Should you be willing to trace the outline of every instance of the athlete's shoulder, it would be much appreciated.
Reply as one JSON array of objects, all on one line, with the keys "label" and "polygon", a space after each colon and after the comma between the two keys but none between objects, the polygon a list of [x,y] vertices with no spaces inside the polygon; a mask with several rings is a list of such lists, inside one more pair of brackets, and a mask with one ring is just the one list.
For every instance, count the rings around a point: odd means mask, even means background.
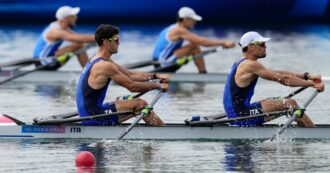
[{"label": "athlete's shoulder", "polygon": [[186,28],[182,26],[178,25],[176,26],[171,30],[174,31],[175,31],[179,33],[188,33],[192,31],[190,31]]},{"label": "athlete's shoulder", "polygon": [[244,66],[255,67],[253,68],[257,67],[264,66],[258,61],[247,59],[240,64],[243,66]]},{"label": "athlete's shoulder", "polygon": [[100,68],[101,69],[107,74],[110,75],[118,73],[119,69],[116,64],[112,61],[110,61],[101,60],[98,65]]}]

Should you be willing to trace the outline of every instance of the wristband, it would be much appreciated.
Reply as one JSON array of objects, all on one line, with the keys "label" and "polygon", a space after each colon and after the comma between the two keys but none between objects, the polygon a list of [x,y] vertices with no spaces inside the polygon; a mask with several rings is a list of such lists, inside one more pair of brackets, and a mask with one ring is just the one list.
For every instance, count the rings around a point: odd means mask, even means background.
[{"label": "wristband", "polygon": [[152,76],[153,79],[157,79],[157,73],[153,73]]},{"label": "wristband", "polygon": [[307,80],[308,80],[308,76],[309,74],[310,73],[306,72],[304,74],[304,79]]}]

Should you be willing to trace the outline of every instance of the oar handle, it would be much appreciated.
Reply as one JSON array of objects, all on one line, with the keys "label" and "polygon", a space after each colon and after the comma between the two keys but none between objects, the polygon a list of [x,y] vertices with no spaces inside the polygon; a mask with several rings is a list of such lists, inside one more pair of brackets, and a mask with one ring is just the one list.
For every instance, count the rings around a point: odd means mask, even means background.
[{"label": "oar handle", "polygon": [[[143,111],[141,111],[141,113],[133,122],[128,128],[127,126],[127,129],[122,132],[117,139],[120,140],[132,130],[137,123],[138,125],[138,122],[146,116],[149,114]],[[163,94],[163,91],[159,91],[155,98],[152,101],[152,102],[148,105],[152,108],[159,99]]]},{"label": "oar handle", "polygon": [[[278,133],[275,133],[270,140],[271,141],[273,141],[276,137],[278,135],[282,134],[288,127],[292,122],[296,120],[297,116],[296,114],[293,114],[292,117],[290,117],[288,121],[279,129]],[[312,94],[306,101],[303,105],[303,109],[305,109],[313,100],[318,94],[321,91],[315,90]]]}]

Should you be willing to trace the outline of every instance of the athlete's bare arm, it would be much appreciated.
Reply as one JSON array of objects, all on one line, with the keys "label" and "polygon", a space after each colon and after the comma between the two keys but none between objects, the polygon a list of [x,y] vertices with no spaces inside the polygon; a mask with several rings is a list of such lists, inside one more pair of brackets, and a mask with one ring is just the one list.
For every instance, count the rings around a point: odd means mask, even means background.
[{"label": "athlete's bare arm", "polygon": [[183,27],[176,27],[178,28],[174,28],[169,34],[169,38],[172,40],[177,40],[181,38],[187,40],[193,44],[209,47],[214,46],[221,46],[225,48],[228,48],[235,47],[235,43],[232,41],[224,40],[212,39],[205,37],[200,36],[191,32],[187,29]]},{"label": "athlete's bare arm", "polygon": [[299,86],[304,86],[313,87],[321,91],[325,90],[324,89],[324,84],[322,83],[316,83],[310,80],[307,81],[289,73],[285,74],[276,72],[276,71],[269,69],[265,68],[260,62],[256,61],[247,61],[245,65],[247,73],[248,72],[254,74],[264,79],[269,80],[275,81],[283,85],[294,87]]},{"label": "athlete's bare arm", "polygon": [[148,73],[136,71],[127,70],[127,69],[115,63],[114,63],[118,68],[119,70],[131,78],[131,80],[135,81],[139,81],[143,82],[145,81],[149,81],[153,79],[159,79],[163,81],[161,82],[168,83],[170,82],[170,75],[157,73]]},{"label": "athlete's bare arm", "polygon": [[[302,79],[305,79],[305,74],[300,73],[296,73],[287,71],[280,70],[282,71],[276,70],[275,72],[285,75],[292,75],[298,77]],[[322,82],[322,77],[320,75],[312,74],[308,74],[307,77],[307,79],[312,80],[315,82]]]},{"label": "athlete's bare arm", "polygon": [[161,84],[157,83],[145,82],[140,82],[131,80],[129,76],[119,70],[117,66],[111,62],[103,61],[99,63],[96,63],[93,68],[92,66],[90,77],[88,82],[91,86],[95,86],[98,87],[94,89],[96,89],[100,88],[105,85],[108,78],[111,78],[115,83],[128,89],[129,91],[134,92],[144,92],[156,89],[160,89],[162,88]]},{"label": "athlete's bare arm", "polygon": [[128,76],[131,80],[136,81],[142,81],[140,82],[149,81],[151,78],[152,80],[153,74],[151,73],[140,72],[127,70],[127,69],[115,63],[114,63],[120,71]]},{"label": "athlete's bare arm", "polygon": [[79,34],[71,31],[60,29],[52,29],[46,34],[46,38],[52,41],[61,40],[59,39],[73,42],[85,43],[87,42],[91,42],[95,41],[94,35],[88,34]]}]

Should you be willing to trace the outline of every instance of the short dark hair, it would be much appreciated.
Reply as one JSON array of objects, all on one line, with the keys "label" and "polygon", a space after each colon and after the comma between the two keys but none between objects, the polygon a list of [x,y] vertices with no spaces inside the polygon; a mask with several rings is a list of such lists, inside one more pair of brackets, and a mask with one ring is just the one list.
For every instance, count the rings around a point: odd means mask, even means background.
[{"label": "short dark hair", "polygon": [[247,52],[248,50],[248,46],[247,46],[243,48],[242,49],[243,53]]},{"label": "short dark hair", "polygon": [[118,27],[112,25],[106,24],[101,24],[96,30],[95,35],[95,39],[98,45],[101,46],[103,45],[103,40],[106,39],[112,38],[113,36],[119,34],[120,31]]}]

